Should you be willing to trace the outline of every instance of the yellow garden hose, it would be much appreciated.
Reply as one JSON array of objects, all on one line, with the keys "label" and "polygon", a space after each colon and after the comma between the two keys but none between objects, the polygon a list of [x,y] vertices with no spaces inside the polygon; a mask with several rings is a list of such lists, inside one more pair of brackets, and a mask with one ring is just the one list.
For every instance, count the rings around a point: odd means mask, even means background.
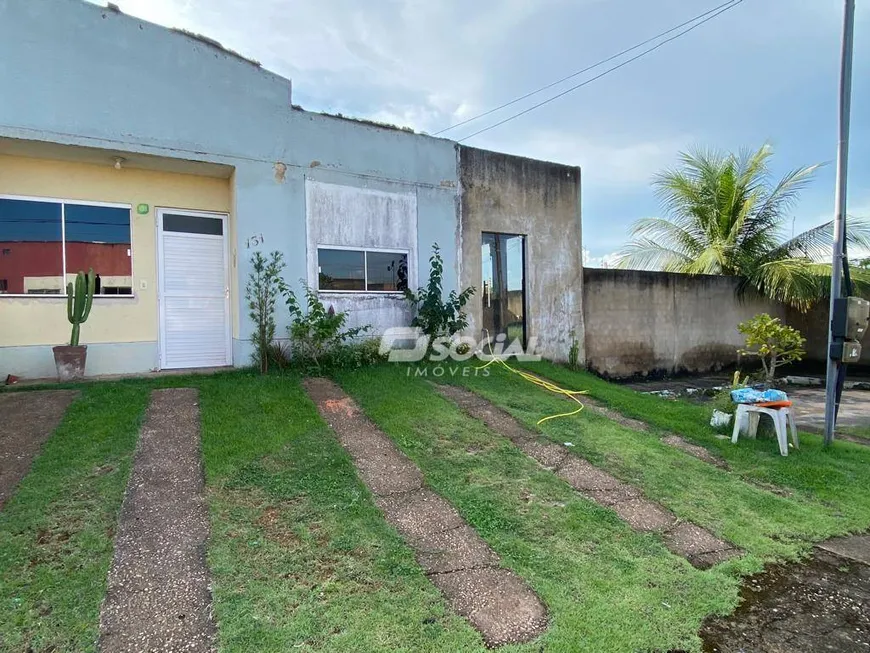
[{"label": "yellow garden hose", "polygon": [[587,394],[587,391],[574,391],[564,389],[549,381],[540,378],[530,373],[513,368],[506,363],[503,359],[494,357],[483,365],[476,368],[481,370],[496,362],[500,363],[503,367],[527,381],[556,394],[565,396],[576,402],[580,406],[574,411],[548,416],[541,419],[536,423],[539,425],[546,421],[557,418],[573,416],[579,413],[583,410],[584,406],[577,397],[576,395]]}]

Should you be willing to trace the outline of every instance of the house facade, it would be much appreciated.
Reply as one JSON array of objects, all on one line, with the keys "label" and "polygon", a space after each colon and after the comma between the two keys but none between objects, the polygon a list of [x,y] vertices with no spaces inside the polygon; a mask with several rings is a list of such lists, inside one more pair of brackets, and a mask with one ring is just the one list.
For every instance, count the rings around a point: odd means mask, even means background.
[{"label": "house facade", "polygon": [[78,270],[95,269],[99,291],[82,334],[90,375],[251,364],[251,325],[244,292],[254,251],[283,253],[286,278],[298,292],[303,281],[319,291],[324,302],[349,312],[353,324],[371,324],[375,335],[411,320],[400,290],[425,281],[432,244],[441,245],[446,291],[475,284],[468,335],[535,338],[545,357],[565,359],[573,333],[583,343],[579,169],[461,147],[453,142],[400,129],[300,110],[292,105],[291,83],[207,39],[161,27],[79,0],[0,1],[0,275],[0,373],[35,378],[55,375],[51,347],[68,341],[64,288]]}]

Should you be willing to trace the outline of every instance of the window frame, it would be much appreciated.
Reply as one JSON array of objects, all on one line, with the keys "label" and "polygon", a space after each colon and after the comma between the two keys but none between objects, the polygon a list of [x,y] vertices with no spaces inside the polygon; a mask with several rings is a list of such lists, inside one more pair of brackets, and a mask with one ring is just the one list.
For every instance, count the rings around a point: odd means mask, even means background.
[{"label": "window frame", "polygon": [[61,210],[61,235],[62,287],[61,292],[52,294],[44,293],[0,293],[0,300],[5,297],[18,298],[66,300],[67,296],[66,291],[67,272],[66,267],[66,232],[65,205],[72,205],[127,209],[130,213],[130,245],[131,295],[94,295],[95,300],[122,301],[136,298],[136,288],[133,282],[134,257],[133,220],[132,203],[125,203],[70,199],[47,196],[23,195],[0,193],[0,199],[39,202],[60,204]]},{"label": "window frame", "polygon": [[[522,248],[521,256],[522,268],[522,281],[521,288],[523,299],[523,326],[522,345],[524,349],[528,343],[529,318],[528,305],[528,280],[527,276],[528,270],[528,246],[529,234],[525,233],[504,232],[492,231],[481,231],[481,246],[485,236],[491,236],[507,238],[521,238]],[[481,324],[483,321],[483,305],[481,304]],[[482,303],[484,296],[483,291],[481,290],[481,301]],[[481,279],[481,288],[483,285],[483,279]]]},{"label": "window frame", "polygon": [[[408,288],[412,288],[411,272],[410,268],[411,254],[410,250],[399,248],[358,247],[324,244],[317,244],[315,248],[315,266],[316,288],[318,293],[337,295],[343,294],[362,295],[368,294],[375,295],[403,297],[405,292],[401,290],[368,290],[368,253],[388,253],[405,255],[408,266]],[[364,253],[364,290],[347,290],[321,289],[319,285],[320,275],[319,253],[321,249],[360,252]]]}]

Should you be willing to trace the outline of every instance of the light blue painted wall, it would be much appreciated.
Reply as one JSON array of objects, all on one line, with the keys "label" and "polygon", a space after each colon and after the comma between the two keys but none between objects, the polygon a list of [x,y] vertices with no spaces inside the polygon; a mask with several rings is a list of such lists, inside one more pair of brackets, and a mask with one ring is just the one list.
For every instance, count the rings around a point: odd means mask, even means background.
[{"label": "light blue painted wall", "polygon": [[[418,198],[418,280],[426,277],[431,243],[440,243],[445,260],[445,291],[457,287],[457,162],[454,142],[292,109],[290,82],[207,43],[80,0],[0,0],[0,136],[69,144],[234,165],[237,275],[240,289],[241,340],[251,332],[243,295],[251,251],[244,246],[249,235],[263,234],[265,251],[282,250],[287,262],[286,279],[294,281],[305,276],[305,178],[354,186],[414,190]],[[249,364],[249,343],[234,342],[235,364]],[[283,180],[276,179],[274,166],[277,161],[287,166]]]}]

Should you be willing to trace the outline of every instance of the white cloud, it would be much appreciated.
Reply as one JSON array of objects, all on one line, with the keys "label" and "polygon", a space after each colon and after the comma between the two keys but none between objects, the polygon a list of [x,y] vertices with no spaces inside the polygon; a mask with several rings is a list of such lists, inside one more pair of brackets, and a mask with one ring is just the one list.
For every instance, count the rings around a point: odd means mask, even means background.
[{"label": "white cloud", "polygon": [[579,166],[583,169],[583,184],[599,186],[648,186],[654,174],[674,164],[679,151],[692,141],[690,137],[671,137],[659,140],[646,140],[632,141],[626,138],[610,141],[580,134],[572,134],[554,130],[537,130],[511,146],[511,150],[527,156]]},{"label": "white cloud", "polygon": [[600,256],[593,256],[589,250],[583,247],[582,254],[583,267],[598,268],[602,268],[606,269],[615,267],[619,259],[619,254],[614,252]]}]

